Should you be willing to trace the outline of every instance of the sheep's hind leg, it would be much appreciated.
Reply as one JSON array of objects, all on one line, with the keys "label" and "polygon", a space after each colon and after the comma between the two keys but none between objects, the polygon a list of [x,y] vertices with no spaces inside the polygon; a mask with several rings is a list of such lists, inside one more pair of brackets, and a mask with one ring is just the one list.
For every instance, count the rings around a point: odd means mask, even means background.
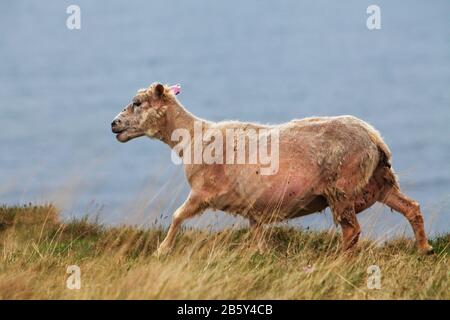
[{"label": "sheep's hind leg", "polygon": [[183,221],[198,214],[202,212],[204,208],[203,208],[199,199],[191,194],[185,202],[177,209],[173,215],[173,218],[167,234],[165,238],[156,251],[155,255],[158,256],[165,254],[172,248],[174,243],[175,237]]},{"label": "sheep's hind leg", "polygon": [[386,193],[386,196],[380,201],[385,204],[394,210],[404,215],[407,219],[411,225],[415,235],[416,243],[418,248],[421,252],[429,254],[433,253],[433,248],[429,244],[425,233],[424,226],[423,218],[420,209],[419,203],[404,195],[398,188],[394,187]]},{"label": "sheep's hind leg", "polygon": [[355,247],[359,239],[361,229],[356,217],[355,207],[354,203],[339,203],[331,206],[332,213],[335,219],[340,225],[342,229],[343,241],[343,251],[348,252],[352,251]]}]

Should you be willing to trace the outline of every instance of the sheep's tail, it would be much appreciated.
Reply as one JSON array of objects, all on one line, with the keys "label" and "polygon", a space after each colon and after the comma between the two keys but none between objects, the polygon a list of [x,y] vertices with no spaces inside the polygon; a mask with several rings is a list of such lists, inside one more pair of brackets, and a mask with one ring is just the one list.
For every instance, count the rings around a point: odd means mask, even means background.
[{"label": "sheep's tail", "polygon": [[390,150],[386,143],[383,140],[379,132],[369,124],[365,123],[370,138],[373,143],[377,146],[379,153],[378,170],[383,170],[383,176],[387,185],[398,188],[398,182],[397,177],[392,167],[391,162],[392,155]]}]

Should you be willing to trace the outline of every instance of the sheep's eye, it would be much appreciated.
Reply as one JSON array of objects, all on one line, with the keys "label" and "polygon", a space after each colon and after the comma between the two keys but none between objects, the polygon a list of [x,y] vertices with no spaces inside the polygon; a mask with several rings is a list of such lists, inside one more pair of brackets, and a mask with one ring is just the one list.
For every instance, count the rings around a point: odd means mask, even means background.
[{"label": "sheep's eye", "polygon": [[141,105],[141,101],[137,99],[134,99],[133,101],[133,105],[136,106],[140,106]]}]

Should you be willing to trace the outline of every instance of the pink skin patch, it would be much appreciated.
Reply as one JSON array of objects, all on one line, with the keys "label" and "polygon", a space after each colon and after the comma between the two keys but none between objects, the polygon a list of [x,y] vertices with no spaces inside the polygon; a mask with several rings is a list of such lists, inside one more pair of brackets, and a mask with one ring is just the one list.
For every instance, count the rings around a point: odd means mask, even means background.
[{"label": "pink skin patch", "polygon": [[181,92],[181,88],[180,84],[177,84],[170,87],[170,88],[175,95],[177,95]]}]

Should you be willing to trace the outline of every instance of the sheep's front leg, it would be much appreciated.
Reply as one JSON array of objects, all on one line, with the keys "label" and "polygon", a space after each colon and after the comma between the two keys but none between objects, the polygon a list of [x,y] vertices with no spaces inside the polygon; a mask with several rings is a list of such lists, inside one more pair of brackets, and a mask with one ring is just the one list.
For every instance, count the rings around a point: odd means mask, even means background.
[{"label": "sheep's front leg", "polygon": [[173,215],[172,222],[170,226],[167,234],[165,238],[156,251],[156,255],[159,256],[168,252],[173,246],[176,235],[183,221],[200,213],[204,210],[204,206],[202,206],[202,203],[199,198],[191,194],[185,202],[177,209]]}]

